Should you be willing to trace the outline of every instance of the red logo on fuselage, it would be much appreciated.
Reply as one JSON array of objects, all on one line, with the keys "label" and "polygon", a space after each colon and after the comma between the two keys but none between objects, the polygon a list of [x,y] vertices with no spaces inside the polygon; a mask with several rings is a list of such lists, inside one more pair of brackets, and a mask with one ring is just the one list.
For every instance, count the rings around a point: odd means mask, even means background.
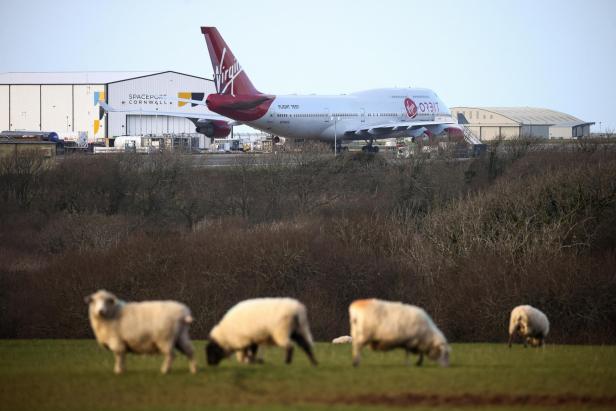
[{"label": "red logo on fuselage", "polygon": [[417,114],[417,106],[413,100],[407,97],[404,101],[405,108],[408,116],[411,118],[415,118]]}]

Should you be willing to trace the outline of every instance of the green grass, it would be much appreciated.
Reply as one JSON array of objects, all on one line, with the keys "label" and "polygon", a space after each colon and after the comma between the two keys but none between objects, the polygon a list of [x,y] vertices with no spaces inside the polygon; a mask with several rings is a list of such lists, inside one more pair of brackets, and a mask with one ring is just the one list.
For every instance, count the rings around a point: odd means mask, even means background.
[{"label": "green grass", "polygon": [[[361,409],[380,410],[408,404],[395,402],[408,395],[433,395],[432,400],[415,403],[412,409],[475,409],[474,404],[466,404],[454,399],[465,394],[478,398],[494,397],[521,398],[522,403],[486,403],[481,408],[510,410],[525,409],[614,409],[616,405],[616,346],[561,346],[549,345],[544,349],[527,349],[517,346],[510,350],[503,344],[453,344],[452,367],[444,369],[427,360],[422,367],[406,366],[402,352],[376,353],[365,348],[362,365],[356,369],[351,366],[350,345],[336,346],[323,343],[317,344],[316,353],[320,366],[311,367],[303,354],[297,349],[294,365],[284,366],[282,349],[265,349],[266,365],[238,365],[233,357],[215,368],[204,368],[203,341],[196,342],[200,367],[198,375],[189,374],[186,360],[178,355],[171,374],[163,376],[158,372],[163,357],[128,356],[126,374],[117,376],[112,373],[113,356],[90,340],[1,340],[0,345],[0,409],[5,410],[233,410],[322,409],[347,410]],[[594,399],[612,397],[611,402],[602,404],[570,403],[525,407],[524,399],[545,396],[556,399],[566,395]]]}]

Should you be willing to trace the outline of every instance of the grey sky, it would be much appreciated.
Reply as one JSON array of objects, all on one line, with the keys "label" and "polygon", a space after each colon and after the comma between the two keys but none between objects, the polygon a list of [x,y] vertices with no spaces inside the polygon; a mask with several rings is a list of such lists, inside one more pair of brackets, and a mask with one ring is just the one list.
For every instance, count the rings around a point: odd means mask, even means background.
[{"label": "grey sky", "polygon": [[488,1],[389,1],[265,1],[71,1],[1,0],[0,7],[3,23],[0,27],[0,71],[169,70],[210,77],[212,70],[200,26],[212,25],[217,27],[258,89],[273,94],[300,93],[338,94],[372,88],[396,86],[420,86],[434,89],[448,105],[509,106],[537,106],[563,111],[589,121],[602,122],[602,127],[616,128],[616,112],[613,101],[616,90],[616,1],[606,0],[568,1]]}]

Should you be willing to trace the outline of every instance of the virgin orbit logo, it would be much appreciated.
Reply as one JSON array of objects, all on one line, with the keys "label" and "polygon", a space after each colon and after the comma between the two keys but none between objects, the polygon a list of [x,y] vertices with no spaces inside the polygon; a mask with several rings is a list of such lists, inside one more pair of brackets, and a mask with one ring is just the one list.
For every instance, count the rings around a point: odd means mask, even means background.
[{"label": "virgin orbit logo", "polygon": [[413,100],[407,97],[404,101],[405,108],[408,116],[411,118],[415,118],[417,114],[417,106]]}]

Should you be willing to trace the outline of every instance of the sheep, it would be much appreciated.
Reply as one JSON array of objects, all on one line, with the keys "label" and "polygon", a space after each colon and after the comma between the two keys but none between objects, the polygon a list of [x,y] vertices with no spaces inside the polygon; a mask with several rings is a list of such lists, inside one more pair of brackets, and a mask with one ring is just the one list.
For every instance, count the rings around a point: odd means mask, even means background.
[{"label": "sheep", "polygon": [[150,354],[161,353],[165,356],[161,369],[162,374],[168,373],[172,365],[175,347],[188,358],[190,373],[196,373],[197,367],[193,356],[194,350],[188,334],[189,326],[193,319],[189,308],[179,302],[165,301],[124,302],[108,291],[100,290],[84,298],[89,307],[89,319],[97,341],[102,346],[112,351],[115,357],[114,373],[121,374],[125,369],[124,359],[127,352],[142,354]]},{"label": "sheep", "polygon": [[522,337],[525,349],[529,343],[532,347],[543,346],[546,337],[549,331],[549,322],[547,317],[543,312],[536,308],[529,305],[521,305],[516,307],[511,311],[509,329],[509,339],[508,346],[511,348],[514,335],[517,334]]},{"label": "sheep", "polygon": [[397,348],[404,348],[408,360],[409,353],[419,354],[419,358],[416,365],[422,366],[424,354],[444,367],[449,366],[449,356],[451,349],[446,339],[427,313],[423,309],[416,306],[376,299],[363,299],[352,302],[349,307],[353,362],[354,367],[359,365],[361,351],[364,346],[370,344],[373,350],[385,351]]},{"label": "sheep", "polygon": [[206,348],[206,355],[208,364],[213,366],[218,364],[222,359],[236,352],[238,361],[246,363],[262,362],[257,359],[257,351],[260,344],[272,344],[286,349],[286,363],[291,364],[293,353],[293,340],[304,351],[313,365],[318,365],[312,351],[313,341],[308,322],[305,306],[297,300],[289,298],[258,298],[243,301],[235,305],[225,314],[220,322],[211,330],[208,344]]},{"label": "sheep", "polygon": [[332,342],[334,344],[342,344],[351,343],[352,341],[352,337],[347,335],[343,336],[341,336],[333,339]]}]

